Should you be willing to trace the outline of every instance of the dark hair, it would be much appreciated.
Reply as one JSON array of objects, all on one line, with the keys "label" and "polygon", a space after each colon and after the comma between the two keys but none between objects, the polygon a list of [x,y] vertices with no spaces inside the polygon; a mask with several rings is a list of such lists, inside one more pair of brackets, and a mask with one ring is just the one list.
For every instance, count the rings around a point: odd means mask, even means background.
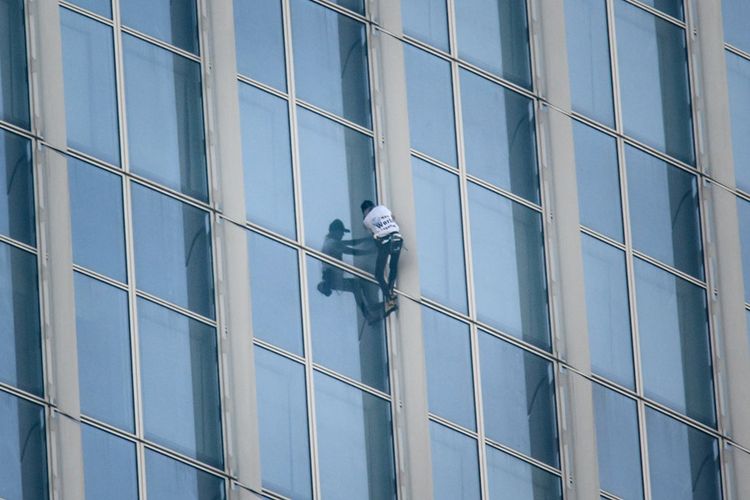
[{"label": "dark hair", "polygon": [[365,212],[368,208],[372,208],[375,206],[373,202],[370,200],[366,200],[362,202],[360,207],[362,212]]}]

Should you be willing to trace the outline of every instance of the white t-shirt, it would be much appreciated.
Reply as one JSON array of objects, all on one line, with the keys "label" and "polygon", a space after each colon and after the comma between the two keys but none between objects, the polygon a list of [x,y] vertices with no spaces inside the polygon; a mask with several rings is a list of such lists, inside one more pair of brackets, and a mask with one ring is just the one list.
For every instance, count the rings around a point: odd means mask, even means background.
[{"label": "white t-shirt", "polygon": [[398,225],[395,221],[389,209],[381,205],[379,205],[372,208],[363,221],[364,226],[372,233],[375,238],[381,238],[390,234],[398,232],[400,230]]}]

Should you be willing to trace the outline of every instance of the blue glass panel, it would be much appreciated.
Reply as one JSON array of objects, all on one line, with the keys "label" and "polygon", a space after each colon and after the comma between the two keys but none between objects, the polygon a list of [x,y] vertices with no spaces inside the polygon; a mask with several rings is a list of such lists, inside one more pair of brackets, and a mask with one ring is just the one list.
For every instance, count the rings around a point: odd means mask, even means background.
[{"label": "blue glass panel", "polygon": [[626,133],[643,142],[689,164],[695,163],[692,126],[691,105],[687,66],[685,33],[683,29],[622,0],[616,3],[616,28],[623,120]]},{"label": "blue glass panel", "polygon": [[430,422],[431,448],[434,500],[475,500],[481,498],[480,493],[477,447],[476,440],[466,436],[434,422]]},{"label": "blue glass panel", "polygon": [[750,30],[747,29],[747,20],[750,19],[750,4],[745,0],[722,0],[723,20],[725,41],[747,52],[750,52]]},{"label": "blue glass panel", "polygon": [[[733,157],[737,187],[750,193],[750,143],[747,139],[750,135],[750,61],[749,61],[726,50],[726,61],[730,104],[729,108],[731,116]],[[750,16],[750,6],[747,14]]]},{"label": "blue glass panel", "polygon": [[304,366],[263,349],[256,347],[255,352],[257,396],[262,477],[263,486],[287,497],[297,499],[312,499],[306,392],[305,385]]},{"label": "blue glass panel", "polygon": [[462,0],[455,4],[459,56],[465,60],[520,85],[530,88],[532,84],[531,77],[528,32],[525,0]]},{"label": "blue glass panel", "polygon": [[737,205],[742,256],[745,296],[745,302],[750,303],[750,202],[737,198]]},{"label": "blue glass panel", "polygon": [[589,236],[582,235],[582,248],[585,276],[587,317],[592,370],[596,373],[627,387],[634,389],[633,355],[625,258],[624,252]]},{"label": "blue glass panel", "polygon": [[135,444],[98,429],[84,424],[81,428],[84,464],[85,492],[88,499],[126,500],[138,500],[138,489]]},{"label": "blue glass panel", "polygon": [[134,238],[136,274],[138,288],[208,317],[214,317],[213,280],[209,217],[206,212],[133,182],[132,187]]},{"label": "blue glass panel", "polygon": [[75,273],[76,324],[81,411],[89,416],[129,431],[134,431],[133,414],[133,399],[128,304],[127,292],[121,290],[79,273]]},{"label": "blue glass panel", "polygon": [[0,3],[0,120],[4,120],[26,129],[30,129],[29,92],[27,82],[27,60],[23,0],[5,0]]},{"label": "blue glass panel", "polygon": [[447,52],[449,51],[448,28],[448,17],[446,0],[403,0],[401,6],[404,33],[410,36]]},{"label": "blue glass panel", "polygon": [[302,99],[365,127],[371,127],[367,53],[365,25],[309,0],[292,0],[292,23],[295,77],[297,96]]},{"label": "blue glass panel", "polygon": [[283,91],[286,91],[286,76],[281,2],[277,0],[234,0],[235,37],[237,57],[237,68],[238,72]]},{"label": "blue glass panel", "polygon": [[442,303],[461,312],[467,312],[466,279],[464,264],[464,252],[458,177],[412,156],[412,166],[417,227],[418,250],[421,290],[424,296]]},{"label": "blue glass panel", "polygon": [[634,264],[640,345],[645,394],[677,411],[711,426],[715,426],[714,403],[711,362],[705,290],[639,259],[635,259]]},{"label": "blue glass panel", "polygon": [[365,15],[365,4],[364,0],[330,0],[334,3],[340,6],[344,7],[353,11],[360,14]]},{"label": "blue glass panel", "polygon": [[669,15],[682,20],[683,18],[683,0],[638,0],[645,4],[655,8]]},{"label": "blue glass panel", "polygon": [[294,213],[294,200],[288,110],[286,101],[251,86],[240,83],[239,88],[242,129],[246,216],[250,221],[255,222],[294,239],[296,235]]},{"label": "blue glass panel", "polygon": [[644,497],[642,481],[637,409],[634,401],[598,384],[592,384],[596,426],[597,451],[600,483],[602,489],[623,499],[638,500]]},{"label": "blue glass panel", "polygon": [[317,372],[314,377],[316,406],[321,497],[330,500],[373,499],[384,500],[396,498],[396,493],[390,411],[390,404],[386,401]]},{"label": "blue glass panel", "polygon": [[491,500],[562,500],[561,486],[559,477],[487,445],[487,459],[489,492]]},{"label": "blue glass panel", "polygon": [[550,362],[484,332],[479,331],[479,342],[482,392],[484,405],[485,430],[487,437],[551,465],[559,466],[553,368]]},{"label": "blue glass panel", "polygon": [[63,61],[67,134],[68,146],[118,166],[120,161],[119,133],[112,28],[66,9],[60,11]]},{"label": "blue glass panel", "polygon": [[31,144],[29,140],[0,129],[0,233],[32,246],[36,245],[33,173],[33,168],[31,152]]},{"label": "blue glass panel", "polygon": [[566,36],[572,106],[577,111],[614,128],[613,93],[610,60],[606,0],[565,0]]},{"label": "blue glass panel", "polygon": [[198,54],[199,48],[196,4],[196,0],[120,0],[122,23],[127,26],[135,29],[176,46],[187,51]]},{"label": "blue glass panel", "polygon": [[450,63],[408,44],[404,44],[404,52],[407,87],[411,147],[450,165],[457,166],[456,138]]},{"label": "blue glass panel", "polygon": [[216,333],[213,328],[145,300],[138,299],[138,319],[145,437],[161,444],[214,466],[221,468],[223,463]]},{"label": "blue glass panel", "polygon": [[68,167],[73,247],[73,259],[75,263],[122,282],[127,282],[126,267],[122,186],[120,177],[76,159],[68,157]]},{"label": "blue glass panel", "polygon": [[100,15],[111,19],[112,15],[112,12],[110,0],[68,0],[73,4],[77,5],[93,12]]},{"label": "blue glass panel", "polygon": [[623,228],[616,140],[611,137],[579,122],[573,121],[577,182],[581,223],[586,226],[621,242],[623,241]]},{"label": "blue glass panel", "polygon": [[205,201],[208,197],[207,190],[200,65],[195,62],[128,35],[123,35],[123,43],[130,166],[133,171],[166,186]]},{"label": "blue glass panel", "polygon": [[545,349],[550,349],[549,323],[548,318],[541,217],[539,213],[483,188],[470,183],[468,187],[475,294],[478,319],[519,338]]},{"label": "blue glass panel", "polygon": [[47,460],[44,411],[42,407],[0,391],[0,452],[0,497],[15,500],[47,500]]},{"label": "blue glass panel", "polygon": [[224,480],[220,477],[215,476],[147,449],[145,454],[146,458],[146,477],[148,498],[162,500],[222,500],[226,499]]},{"label": "blue glass panel", "polygon": [[42,374],[41,334],[39,311],[37,260],[35,255],[0,242],[0,380],[24,390],[42,396],[44,389]]},{"label": "blue glass panel", "polygon": [[716,439],[647,407],[646,414],[650,478],[653,498],[668,500],[718,500],[722,499],[718,444]]}]

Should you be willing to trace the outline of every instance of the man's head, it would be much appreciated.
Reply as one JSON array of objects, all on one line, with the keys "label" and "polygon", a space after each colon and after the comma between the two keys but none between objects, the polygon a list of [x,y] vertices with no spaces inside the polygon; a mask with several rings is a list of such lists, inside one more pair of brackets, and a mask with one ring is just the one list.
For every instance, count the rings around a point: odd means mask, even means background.
[{"label": "man's head", "polygon": [[338,239],[342,238],[344,234],[350,232],[350,230],[345,228],[344,223],[339,219],[334,219],[329,225],[329,234],[334,237]]},{"label": "man's head", "polygon": [[366,200],[361,203],[361,208],[363,215],[364,216],[368,216],[367,215],[372,209],[375,205],[374,204],[371,200]]}]

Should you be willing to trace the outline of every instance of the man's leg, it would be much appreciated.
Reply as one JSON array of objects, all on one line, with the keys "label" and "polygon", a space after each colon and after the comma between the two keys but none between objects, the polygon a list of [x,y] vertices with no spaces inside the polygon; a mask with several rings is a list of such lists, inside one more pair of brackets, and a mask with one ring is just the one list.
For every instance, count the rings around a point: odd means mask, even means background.
[{"label": "man's leg", "polygon": [[389,240],[385,242],[378,241],[377,244],[378,250],[374,274],[384,296],[382,300],[387,300],[388,296],[388,285],[385,280],[384,275],[386,260],[389,254],[390,242]]},{"label": "man's leg", "polygon": [[389,252],[390,256],[389,265],[388,288],[388,296],[392,298],[397,276],[399,259],[403,241],[401,238],[393,238],[389,246]]}]

